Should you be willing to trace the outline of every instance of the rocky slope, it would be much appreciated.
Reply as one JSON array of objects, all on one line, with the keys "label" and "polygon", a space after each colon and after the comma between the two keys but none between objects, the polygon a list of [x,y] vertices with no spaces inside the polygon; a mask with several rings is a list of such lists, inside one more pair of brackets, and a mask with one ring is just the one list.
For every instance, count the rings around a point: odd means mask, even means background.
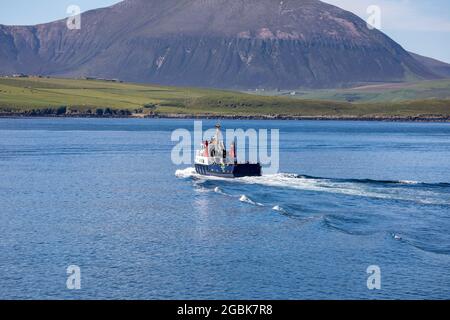
[{"label": "rocky slope", "polygon": [[413,53],[410,52],[410,55],[417,60],[417,61],[425,66],[434,73],[439,76],[446,78],[450,78],[450,64],[434,59],[420,55]]},{"label": "rocky slope", "polygon": [[230,88],[292,88],[305,87],[316,88],[345,86],[357,83],[395,81],[414,79],[431,79],[439,77],[384,34],[376,30],[369,30],[363,20],[351,13],[317,0],[127,0],[113,6],[83,13],[81,30],[68,30],[65,20],[34,26],[0,26],[0,74],[20,73],[75,77],[88,76],[173,85]]}]

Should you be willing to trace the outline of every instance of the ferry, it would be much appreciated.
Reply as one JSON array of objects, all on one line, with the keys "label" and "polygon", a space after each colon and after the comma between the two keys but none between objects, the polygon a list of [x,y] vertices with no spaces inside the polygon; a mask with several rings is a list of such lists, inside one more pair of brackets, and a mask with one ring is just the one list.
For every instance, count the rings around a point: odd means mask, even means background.
[{"label": "ferry", "polygon": [[236,151],[236,146],[234,142],[231,145],[230,151],[228,152],[225,147],[222,139],[221,128],[220,124],[215,126],[216,130],[215,136],[209,141],[204,141],[202,144],[201,149],[197,150],[195,157],[195,169],[198,174],[208,176],[213,176],[227,178],[235,178],[253,176],[262,176],[262,168],[260,163],[238,163]]}]

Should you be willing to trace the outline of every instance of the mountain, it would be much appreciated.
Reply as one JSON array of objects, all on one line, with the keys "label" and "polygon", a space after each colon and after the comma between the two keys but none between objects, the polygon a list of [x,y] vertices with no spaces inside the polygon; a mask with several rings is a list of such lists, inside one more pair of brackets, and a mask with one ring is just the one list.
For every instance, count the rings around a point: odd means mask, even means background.
[{"label": "mountain", "polygon": [[409,52],[411,53],[409,54],[419,62],[425,66],[435,74],[444,78],[450,78],[450,64],[434,59]]},{"label": "mountain", "polygon": [[228,88],[295,88],[302,87],[317,88],[346,86],[357,83],[396,81],[438,78],[435,74],[396,43],[378,30],[370,30],[362,19],[349,12],[317,0],[127,0],[110,7],[89,11],[82,15],[80,30],[68,30],[65,20],[33,26],[0,26],[0,74],[19,73],[74,77],[86,77],[119,78],[126,81],[147,82],[170,85]]}]

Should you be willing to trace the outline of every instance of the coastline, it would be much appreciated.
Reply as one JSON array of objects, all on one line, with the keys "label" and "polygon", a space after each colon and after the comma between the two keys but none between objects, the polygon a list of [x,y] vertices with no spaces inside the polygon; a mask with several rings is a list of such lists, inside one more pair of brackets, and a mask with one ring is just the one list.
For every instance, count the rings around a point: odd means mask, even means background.
[{"label": "coastline", "polygon": [[65,118],[120,119],[206,119],[235,120],[266,120],[307,121],[368,121],[391,122],[423,122],[450,123],[450,116],[434,115],[400,116],[386,116],[382,115],[378,116],[303,116],[277,115],[227,115],[205,114],[150,114],[112,115],[104,115],[100,116],[91,114],[72,114],[54,115],[50,114],[44,115],[34,115],[18,113],[0,113],[0,118],[18,119],[33,118]]},{"label": "coastline", "polygon": [[[0,77],[0,118],[48,117],[81,118],[156,118],[179,119],[285,120],[360,121],[409,122],[450,122],[450,99],[403,100],[394,102],[366,102],[356,103],[320,100],[299,100],[286,97],[264,96],[229,91],[195,88],[167,87],[75,79],[37,78],[15,79]],[[61,95],[60,89],[70,90],[67,95]],[[450,82],[442,84],[444,88],[450,88]]]}]

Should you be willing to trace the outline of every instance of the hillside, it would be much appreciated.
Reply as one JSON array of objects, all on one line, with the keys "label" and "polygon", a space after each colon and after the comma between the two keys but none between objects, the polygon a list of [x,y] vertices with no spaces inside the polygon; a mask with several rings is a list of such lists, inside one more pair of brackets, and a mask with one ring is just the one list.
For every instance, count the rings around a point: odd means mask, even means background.
[{"label": "hillside", "polygon": [[413,53],[410,52],[410,55],[415,59],[425,66],[434,73],[442,77],[446,78],[450,78],[450,64],[442,62],[438,60],[423,56]]},{"label": "hillside", "polygon": [[0,74],[19,73],[71,77],[85,77],[118,78],[125,81],[155,83],[167,85],[242,89],[255,88],[334,88],[359,83],[407,81],[438,78],[431,70],[415,59],[399,45],[380,31],[368,29],[365,21],[349,12],[317,0],[135,0],[126,0],[111,7],[86,12],[82,16],[82,26],[80,30],[68,30],[65,20],[33,26],[0,26]]},{"label": "hillside", "polygon": [[301,100],[284,97],[268,97],[228,91],[171,87],[102,81],[36,78],[0,78],[0,116],[165,116],[180,117],[184,116],[241,117],[260,117],[271,118],[276,117],[323,118],[340,119],[344,118],[405,119],[413,118],[422,119],[450,119],[450,100],[407,101],[399,103],[387,103],[355,104],[344,102]]},{"label": "hillside", "polygon": [[344,89],[301,90],[275,91],[268,90],[250,91],[248,93],[267,96],[272,96],[287,97],[296,99],[311,100],[337,101],[342,102],[367,103],[383,103],[398,102],[416,100],[425,100],[434,99],[441,100],[450,99],[450,80],[435,80],[433,81],[426,81],[402,83],[388,83],[360,86]]}]

